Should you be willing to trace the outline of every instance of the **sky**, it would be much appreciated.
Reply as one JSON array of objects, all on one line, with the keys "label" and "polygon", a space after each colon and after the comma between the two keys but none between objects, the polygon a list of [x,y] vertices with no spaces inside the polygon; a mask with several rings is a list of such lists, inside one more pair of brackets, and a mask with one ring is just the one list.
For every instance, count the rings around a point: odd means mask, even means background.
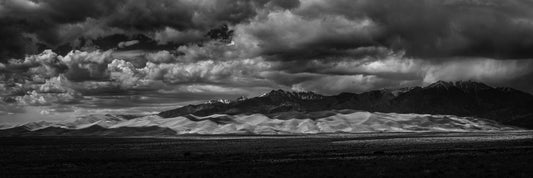
[{"label": "sky", "polygon": [[234,99],[240,96],[253,97],[274,89],[315,92],[328,95],[344,92],[357,93],[377,89],[422,86],[438,81],[474,80],[496,86],[511,87],[533,93],[533,1],[523,0],[275,0],[0,0],[0,123],[28,122],[37,119],[63,120],[89,114],[119,113],[140,114],[152,113],[192,103],[200,103],[210,99]]}]

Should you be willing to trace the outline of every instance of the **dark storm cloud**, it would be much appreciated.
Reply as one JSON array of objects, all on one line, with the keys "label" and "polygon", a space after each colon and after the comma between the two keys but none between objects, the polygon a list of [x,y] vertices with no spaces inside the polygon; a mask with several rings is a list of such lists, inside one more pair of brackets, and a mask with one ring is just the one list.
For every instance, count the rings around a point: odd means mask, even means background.
[{"label": "dark storm cloud", "polygon": [[[286,9],[292,9],[296,8],[300,5],[300,1],[298,0],[274,0],[270,1],[271,5],[280,7]],[[263,2],[268,2],[268,0],[263,0]]]},{"label": "dark storm cloud", "polygon": [[0,38],[1,42],[0,47],[0,63],[11,57],[19,58],[27,54],[34,54],[40,52],[39,49],[56,47],[62,44],[74,42],[78,37],[87,36],[93,38],[120,33],[144,33],[151,34],[169,28],[175,29],[179,31],[199,31],[203,33],[210,29],[225,23],[238,24],[256,15],[257,9],[270,8],[293,8],[298,6],[298,1],[277,1],[260,0],[256,1],[240,0],[198,1],[183,0],[179,1],[169,0],[154,1],[150,0],[106,0],[98,1],[76,0],[1,0],[0,5]]},{"label": "dark storm cloud", "polygon": [[[109,0],[97,1],[75,0],[3,0],[0,5],[0,40],[4,41],[0,47],[0,56],[4,62],[7,57],[20,57],[26,54],[38,53],[40,49],[73,42],[77,38],[84,35],[93,38],[118,33],[158,33],[166,30],[174,33],[162,37],[186,37],[192,35],[197,37],[175,40],[182,41],[200,40],[199,35],[221,24],[245,25],[252,21],[250,28],[245,31],[259,40],[262,54],[283,59],[298,59],[321,58],[329,56],[348,56],[344,51],[360,47],[381,46],[396,50],[405,50],[408,57],[437,58],[455,56],[485,57],[503,59],[531,58],[533,54],[533,11],[533,2],[526,0],[511,0],[507,1],[487,0],[404,0],[400,1],[370,0],[301,1],[295,0],[223,0],[215,1],[163,0],[159,1],[139,0]],[[295,39],[285,34],[292,34]]]},{"label": "dark storm cloud", "polygon": [[[2,42],[0,46],[0,61],[4,62],[7,58],[14,57],[19,58],[27,54],[32,54],[38,52],[38,45],[56,45],[61,42],[58,29],[61,24],[76,23],[84,21],[87,18],[93,18],[110,13],[111,2],[99,1],[85,1],[81,0],[67,1],[60,0],[40,1],[10,0],[5,0],[0,3],[0,22],[2,25],[0,28],[0,39]],[[33,39],[26,34],[33,34],[35,38]]]},{"label": "dark storm cloud", "polygon": [[[418,85],[439,80],[476,80],[502,86],[511,86],[532,92],[533,86],[530,81],[518,85],[513,78],[522,78],[521,82],[533,73],[533,69],[529,68],[533,54],[533,2],[524,0],[505,1],[479,0],[422,0],[387,1],[383,0],[339,0],[337,1],[302,1],[299,8],[289,11],[273,11],[254,18],[250,24],[243,24],[237,27],[237,40],[250,46],[257,46],[256,51],[267,59],[284,62],[278,69],[292,75],[279,76],[270,78],[276,82],[311,90],[331,92],[373,89],[386,86]],[[508,62],[499,62],[500,59],[509,60]],[[301,74],[308,76],[302,79]]]},{"label": "dark storm cloud", "polygon": [[[27,50],[28,46],[35,45],[38,43],[45,45],[56,45],[62,42],[58,29],[60,25],[82,22],[89,18],[98,18],[104,16],[113,12],[113,7],[117,6],[120,1],[93,1],[75,0],[71,1],[61,0],[31,1],[21,0],[3,0],[0,5],[2,7],[0,15],[0,22],[2,22],[2,31],[8,30],[2,34],[2,39],[4,45],[9,45],[21,52],[27,52],[22,54],[31,53],[35,53],[37,50]],[[34,43],[23,43],[31,39],[25,36],[25,34],[33,34],[36,38]],[[4,46],[0,46],[0,50],[3,52],[8,50]],[[2,58],[8,57],[13,55],[3,55]],[[18,52],[14,56],[21,56]]]},{"label": "dark storm cloud", "polygon": [[[488,0],[405,0],[399,1],[377,0],[340,0],[323,3],[312,4],[294,13],[312,18],[316,18],[328,14],[340,15],[350,19],[367,18],[373,21],[382,32],[373,36],[370,42],[397,50],[406,50],[408,56],[427,58],[458,56],[464,56],[485,57],[507,59],[512,58],[533,58],[533,20],[533,2],[528,0],[512,0],[508,1]],[[334,49],[340,44],[332,43],[318,43],[333,45],[321,47]],[[337,42],[342,44],[342,40]]]},{"label": "dark storm cloud", "polygon": [[[142,92],[171,93],[240,92],[258,86],[265,88],[290,88],[330,93],[345,91],[363,91],[371,89],[428,83],[438,80],[466,80],[471,79],[516,86],[533,92],[532,84],[516,85],[510,81],[524,81],[532,72],[530,59],[533,54],[533,20],[532,3],[524,0],[501,1],[483,0],[407,0],[397,1],[375,0],[254,0],[204,0],[116,0],[100,1],[44,0],[40,1],[20,0],[3,0],[0,5],[0,37],[3,42],[0,46],[0,76],[7,80],[16,76],[20,78],[24,92],[31,91],[53,78],[64,77],[70,88],[85,94]],[[42,48],[59,46],[69,43],[81,43],[80,36],[87,39],[109,37],[105,42],[87,40],[90,45],[84,44],[80,51],[65,53],[55,50],[42,52]],[[209,31],[226,24],[232,34],[222,40],[210,40],[206,35]],[[149,48],[145,46],[168,44],[173,49]],[[98,45],[103,46],[103,50],[96,50]],[[11,56],[20,59],[8,61]],[[138,35],[144,37],[140,39],[132,37]]]},{"label": "dark storm cloud", "polygon": [[405,50],[407,56],[431,59],[459,56],[480,57],[503,59],[524,59],[533,57],[533,16],[533,3],[528,0],[497,1],[491,0],[404,0],[400,1],[378,0],[337,0],[335,1],[303,1],[298,9],[285,12],[273,12],[262,18],[258,18],[247,30],[253,37],[257,38],[262,49],[262,54],[268,55],[283,59],[298,59],[321,58],[325,56],[345,55],[343,51],[359,47],[376,46],[381,46],[396,50]]},{"label": "dark storm cloud", "polygon": [[6,57],[13,57],[18,58],[22,57],[25,53],[33,53],[37,51],[37,47],[30,37],[23,36],[25,35],[19,32],[23,30],[21,26],[13,25],[15,23],[20,23],[15,20],[11,19],[0,19],[0,41],[2,41],[0,44],[0,62],[4,62]]}]

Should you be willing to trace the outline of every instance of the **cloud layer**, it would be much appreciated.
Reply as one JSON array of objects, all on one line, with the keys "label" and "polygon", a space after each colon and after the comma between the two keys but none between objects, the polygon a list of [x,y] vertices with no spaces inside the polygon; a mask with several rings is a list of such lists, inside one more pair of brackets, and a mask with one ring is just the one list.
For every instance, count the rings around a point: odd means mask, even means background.
[{"label": "cloud layer", "polygon": [[[203,100],[215,97],[231,99],[243,95],[255,95],[274,89],[308,90],[326,94],[345,92],[360,92],[375,89],[422,85],[440,80],[475,80],[494,85],[515,87],[533,93],[533,10],[533,3],[527,0],[405,0],[401,1],[379,0],[216,0],[164,0],[160,1],[142,0],[87,1],[81,0],[5,0],[0,2],[0,89],[2,100],[0,114],[21,113],[25,109],[20,106],[35,108],[43,107],[45,111],[66,112],[81,107],[116,106],[130,107],[170,100],[181,102]],[[207,33],[223,29],[228,27],[224,37],[214,38]]]},{"label": "cloud layer", "polygon": [[32,53],[39,53],[41,48],[53,48],[59,45],[73,43],[79,38],[93,39],[114,34],[144,34],[151,37],[161,45],[171,42],[184,43],[202,41],[205,32],[222,24],[228,24],[237,28],[241,35],[255,39],[263,54],[287,56],[298,58],[336,54],[348,49],[367,46],[382,46],[395,50],[405,50],[407,56],[428,58],[458,56],[470,56],[503,59],[522,59],[531,57],[533,30],[533,3],[527,0],[511,0],[507,1],[487,0],[408,0],[398,1],[376,0],[336,0],[332,1],[316,0],[253,0],[220,0],[214,1],[166,0],[160,1],[138,0],[98,1],[70,0],[49,0],[45,1],[15,0],[4,0],[0,5],[0,39],[11,43],[2,43],[0,55],[3,61],[11,57],[20,57]]}]

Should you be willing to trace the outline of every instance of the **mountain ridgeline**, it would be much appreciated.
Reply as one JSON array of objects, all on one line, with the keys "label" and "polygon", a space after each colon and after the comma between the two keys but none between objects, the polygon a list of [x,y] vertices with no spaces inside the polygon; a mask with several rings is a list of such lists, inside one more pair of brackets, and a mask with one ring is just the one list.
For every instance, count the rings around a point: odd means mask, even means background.
[{"label": "mountain ridgeline", "polygon": [[439,81],[425,87],[415,87],[409,88],[376,90],[358,94],[354,93],[343,93],[331,96],[326,96],[310,92],[292,92],[280,90],[274,90],[255,98],[240,98],[234,101],[222,100],[214,100],[203,104],[189,105],[175,109],[161,112],[157,115],[166,118],[191,115],[206,116],[214,114],[228,114],[232,115],[261,113],[271,117],[290,112],[300,112],[304,113],[329,110],[353,109],[374,112],[432,114],[477,117],[493,120],[503,124],[533,129],[533,95],[511,88],[495,88],[482,83],[470,81],[463,81],[451,82]]}]

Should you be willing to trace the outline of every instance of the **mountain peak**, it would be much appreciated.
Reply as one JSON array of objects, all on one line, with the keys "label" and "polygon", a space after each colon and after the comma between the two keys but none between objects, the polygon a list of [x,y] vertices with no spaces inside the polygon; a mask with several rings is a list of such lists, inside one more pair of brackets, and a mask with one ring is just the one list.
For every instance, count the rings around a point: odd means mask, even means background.
[{"label": "mountain peak", "polygon": [[237,98],[236,101],[243,101],[248,99],[249,98],[245,96],[241,96]]},{"label": "mountain peak", "polygon": [[282,95],[288,93],[290,93],[281,89],[277,89],[279,90],[271,90],[270,92],[266,93],[265,93],[262,95],[261,96],[277,95]]},{"label": "mountain peak", "polygon": [[438,81],[433,83],[423,88],[441,88],[448,89],[453,86],[453,82],[446,81],[440,80]]},{"label": "mountain peak", "polygon": [[503,91],[501,92],[512,94],[510,93],[515,94],[520,94],[526,96],[530,96],[530,94],[516,89],[508,87],[498,87],[494,89],[501,91]]},{"label": "mountain peak", "polygon": [[261,97],[281,97],[294,99],[307,100],[312,100],[321,99],[325,96],[309,91],[302,92],[292,91],[287,91],[279,89],[277,90],[273,90],[260,96]]},{"label": "mountain peak", "polygon": [[494,87],[491,87],[483,83],[469,80],[470,81],[459,81],[455,82],[455,86],[456,86],[463,89],[474,90],[480,90],[491,89]]},{"label": "mountain peak", "polygon": [[497,89],[504,92],[515,92],[520,91],[513,88],[507,87],[497,87],[499,88],[495,88]]},{"label": "mountain peak", "polygon": [[418,87],[403,87],[401,88],[391,88],[381,89],[380,91],[384,92],[388,92],[389,93],[396,97],[402,94],[410,91]]},{"label": "mountain peak", "polygon": [[429,85],[423,88],[429,89],[430,88],[439,88],[448,90],[452,88],[457,88],[464,91],[473,91],[489,89],[493,88],[483,83],[470,80],[466,81],[454,81],[456,82],[450,81],[444,81],[440,80],[436,82]]},{"label": "mountain peak", "polygon": [[232,101],[225,99],[217,99],[215,100],[210,100],[205,103],[208,104],[212,104],[217,103],[228,104]]}]

